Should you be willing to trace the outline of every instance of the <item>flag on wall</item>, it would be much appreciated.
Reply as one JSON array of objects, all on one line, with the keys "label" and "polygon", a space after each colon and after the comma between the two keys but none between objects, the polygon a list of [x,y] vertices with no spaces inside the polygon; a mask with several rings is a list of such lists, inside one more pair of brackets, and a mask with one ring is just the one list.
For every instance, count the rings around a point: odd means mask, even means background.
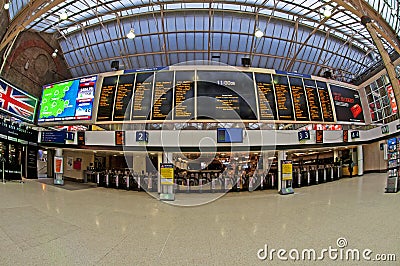
[{"label": "flag on wall", "polygon": [[0,79],[0,109],[8,113],[21,119],[27,120],[33,123],[35,116],[35,112],[38,100],[34,97],[21,90],[16,88],[4,81],[4,80]]}]

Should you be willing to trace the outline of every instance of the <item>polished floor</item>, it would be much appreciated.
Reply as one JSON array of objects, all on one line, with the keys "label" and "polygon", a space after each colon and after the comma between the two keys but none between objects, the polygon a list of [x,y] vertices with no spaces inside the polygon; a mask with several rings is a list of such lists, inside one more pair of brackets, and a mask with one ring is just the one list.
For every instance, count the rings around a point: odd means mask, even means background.
[{"label": "polished floor", "polygon": [[[274,191],[265,191],[230,193],[210,203],[195,207],[172,206],[156,200],[145,193],[102,188],[94,188],[70,191],[28,179],[24,184],[12,183],[0,184],[0,265],[282,265],[288,264],[303,265],[313,264],[338,265],[376,265],[374,262],[329,258],[326,252],[324,259],[315,261],[294,261],[295,253],[285,262],[276,256],[263,260],[258,257],[266,254],[259,249],[284,249],[288,252],[293,249],[299,250],[312,249],[319,251],[330,246],[339,250],[338,238],[345,238],[348,245],[341,250],[348,248],[362,250],[369,249],[373,252],[370,258],[379,253],[396,255],[397,262],[386,262],[385,265],[400,265],[400,194],[384,194],[386,174],[368,174],[360,177],[296,189],[294,195],[281,196]],[[176,202],[191,203],[192,197],[207,197],[207,195],[191,195],[179,194]]]}]

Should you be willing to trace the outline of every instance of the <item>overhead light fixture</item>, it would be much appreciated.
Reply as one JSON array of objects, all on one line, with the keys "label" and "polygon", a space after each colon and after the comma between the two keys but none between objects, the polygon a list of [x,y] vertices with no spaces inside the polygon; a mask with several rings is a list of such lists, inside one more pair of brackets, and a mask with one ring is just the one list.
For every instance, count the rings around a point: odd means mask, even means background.
[{"label": "overhead light fixture", "polygon": [[134,39],[136,36],[133,28],[132,27],[126,37],[129,39]]},{"label": "overhead light fixture", "polygon": [[55,49],[51,56],[54,58],[56,58],[57,57],[58,49]]},{"label": "overhead light fixture", "polygon": [[61,21],[62,20],[67,20],[68,18],[68,16],[67,11],[65,11],[61,13],[59,17]]},{"label": "overhead light fixture", "polygon": [[330,7],[326,7],[323,9],[323,13],[324,17],[329,18],[332,14],[332,9]]},{"label": "overhead light fixture", "polygon": [[259,28],[257,28],[254,34],[256,36],[254,37],[260,38],[264,36],[263,30],[262,32]]},{"label": "overhead light fixture", "polygon": [[10,2],[6,2],[4,5],[4,9],[7,10],[8,10],[10,6]]}]

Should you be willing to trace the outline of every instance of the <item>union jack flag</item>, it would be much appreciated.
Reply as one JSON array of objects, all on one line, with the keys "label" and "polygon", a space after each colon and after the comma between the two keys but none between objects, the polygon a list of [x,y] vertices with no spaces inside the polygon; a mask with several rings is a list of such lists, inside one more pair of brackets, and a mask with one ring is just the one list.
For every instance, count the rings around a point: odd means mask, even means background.
[{"label": "union jack flag", "polygon": [[0,108],[9,113],[23,119],[33,122],[35,114],[35,111],[37,103],[37,99],[18,89],[13,87],[6,83],[2,80],[0,80]]}]

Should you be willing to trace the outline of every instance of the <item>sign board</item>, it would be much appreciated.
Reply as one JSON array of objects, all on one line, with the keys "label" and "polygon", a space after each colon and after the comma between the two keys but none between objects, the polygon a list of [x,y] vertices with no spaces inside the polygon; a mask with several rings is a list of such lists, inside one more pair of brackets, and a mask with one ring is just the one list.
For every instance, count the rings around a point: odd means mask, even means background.
[{"label": "sign board", "polygon": [[304,131],[299,131],[298,134],[298,140],[300,141],[305,140],[309,140],[310,138],[310,134],[309,130],[302,130]]},{"label": "sign board", "polygon": [[323,143],[323,130],[316,130],[316,143]]},{"label": "sign board", "polygon": [[161,184],[164,185],[173,185],[174,183],[174,165],[169,163],[161,163],[160,166]]},{"label": "sign board", "polygon": [[62,174],[63,172],[63,157],[54,157],[54,173],[58,174]]},{"label": "sign board", "polygon": [[290,160],[286,160],[282,161],[282,180],[284,181],[288,180],[292,180],[293,178],[292,174],[293,172],[293,168],[292,161]]},{"label": "sign board", "polygon": [[360,138],[360,132],[358,131],[352,131],[351,134],[351,138],[353,139]]},{"label": "sign board", "polygon": [[381,127],[381,130],[382,134],[388,134],[389,132],[389,126],[387,125],[385,125]]},{"label": "sign board", "polygon": [[123,131],[115,131],[115,145],[125,145],[125,132]]},{"label": "sign board", "polygon": [[146,143],[148,142],[149,134],[148,132],[144,131],[137,131],[136,134],[136,142],[146,142]]},{"label": "sign board", "polygon": [[343,130],[343,142],[348,142],[348,130]]},{"label": "sign board", "polygon": [[85,145],[85,132],[83,131],[78,131],[77,134],[77,139],[78,145]]}]

